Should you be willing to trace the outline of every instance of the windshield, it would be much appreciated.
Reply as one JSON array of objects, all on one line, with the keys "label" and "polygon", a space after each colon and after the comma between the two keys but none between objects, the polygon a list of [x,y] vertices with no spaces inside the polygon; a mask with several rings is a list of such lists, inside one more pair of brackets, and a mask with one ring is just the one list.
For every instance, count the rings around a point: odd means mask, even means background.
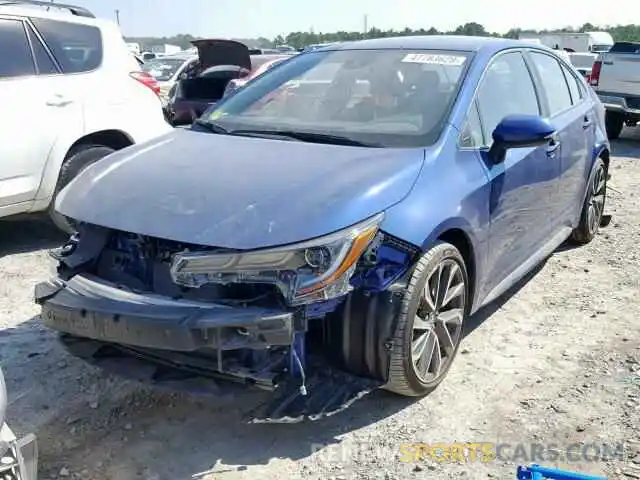
[{"label": "windshield", "polygon": [[292,58],[269,74],[257,78],[236,94],[221,102],[218,107],[205,113],[201,120],[215,123],[230,133],[234,130],[289,131],[338,136],[366,144],[374,144],[385,147],[408,147],[428,145],[436,141],[442,129],[463,78],[471,55],[466,52],[389,50],[340,50],[312,52]]},{"label": "windshield", "polygon": [[146,62],[142,67],[143,70],[151,75],[158,81],[167,81],[171,79],[179,69],[186,61],[184,58],[180,59],[176,58],[172,59],[168,58],[159,58]]}]

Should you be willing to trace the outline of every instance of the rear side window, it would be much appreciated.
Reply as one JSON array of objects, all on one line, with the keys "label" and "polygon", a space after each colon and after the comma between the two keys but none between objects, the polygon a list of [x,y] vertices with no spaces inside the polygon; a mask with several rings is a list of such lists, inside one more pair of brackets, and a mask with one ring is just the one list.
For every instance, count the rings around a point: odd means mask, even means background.
[{"label": "rear side window", "polygon": [[32,22],[45,41],[60,65],[64,73],[79,73],[92,71],[99,67],[102,61],[103,54],[102,41],[100,30],[96,27],[65,22],[46,19],[32,18]]},{"label": "rear side window", "polygon": [[15,20],[10,20],[0,19],[0,78],[21,77],[35,74],[35,67],[24,27],[22,22]]},{"label": "rear side window", "polygon": [[490,139],[497,125],[507,116],[516,114],[539,115],[540,111],[534,85],[529,71],[520,52],[514,52],[501,55],[494,59],[487,70],[477,93],[477,100],[486,138]]},{"label": "rear side window", "polygon": [[563,71],[565,75],[569,88],[573,105],[576,105],[581,102],[582,98],[583,98],[582,91],[579,86],[577,78],[573,75],[567,67],[563,65],[561,65]]},{"label": "rear side window", "polygon": [[531,55],[532,60],[539,74],[549,105],[550,110],[549,115],[553,116],[571,107],[572,103],[571,97],[568,85],[559,63],[556,59],[549,55],[541,53],[532,52]]}]

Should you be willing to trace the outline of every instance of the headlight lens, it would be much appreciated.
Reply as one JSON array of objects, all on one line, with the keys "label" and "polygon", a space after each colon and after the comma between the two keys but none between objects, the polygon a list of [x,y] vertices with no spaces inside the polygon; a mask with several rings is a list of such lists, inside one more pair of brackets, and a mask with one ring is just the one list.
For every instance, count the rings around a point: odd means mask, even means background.
[{"label": "headlight lens", "polygon": [[306,242],[278,248],[238,253],[195,253],[185,252],[177,254],[173,257],[171,272],[174,282],[183,286],[198,287],[208,283],[228,284],[233,283],[273,283],[278,287],[290,305],[296,305],[333,298],[349,292],[351,288],[349,281],[355,270],[357,262],[377,232],[384,214],[379,214],[361,223],[333,234]]}]

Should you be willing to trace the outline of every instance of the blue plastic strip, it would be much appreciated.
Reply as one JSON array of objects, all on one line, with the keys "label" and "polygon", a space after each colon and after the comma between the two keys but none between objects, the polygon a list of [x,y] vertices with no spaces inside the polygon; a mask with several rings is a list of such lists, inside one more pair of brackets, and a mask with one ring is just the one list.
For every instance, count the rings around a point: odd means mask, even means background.
[{"label": "blue plastic strip", "polygon": [[542,480],[546,479],[553,480],[607,480],[606,477],[589,475],[576,472],[572,472],[544,467],[537,465],[532,465],[529,467],[518,466],[517,477],[518,480]]}]

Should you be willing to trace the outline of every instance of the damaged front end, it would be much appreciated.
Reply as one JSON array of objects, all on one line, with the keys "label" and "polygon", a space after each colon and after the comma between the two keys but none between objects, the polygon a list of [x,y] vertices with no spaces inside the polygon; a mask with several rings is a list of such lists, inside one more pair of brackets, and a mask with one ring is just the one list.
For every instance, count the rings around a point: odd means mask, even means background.
[{"label": "damaged front end", "polygon": [[345,230],[310,241],[283,247],[247,251],[192,245],[83,224],[65,245],[51,252],[57,261],[56,276],[36,287],[36,302],[42,306],[42,322],[61,333],[61,340],[73,354],[106,369],[156,385],[219,394],[232,392],[234,387],[252,386],[276,392],[275,398],[252,414],[253,421],[286,422],[313,419],[339,412],[354,401],[385,383],[388,366],[387,353],[402,295],[402,284],[417,254],[417,249],[379,231],[382,213]]}]

